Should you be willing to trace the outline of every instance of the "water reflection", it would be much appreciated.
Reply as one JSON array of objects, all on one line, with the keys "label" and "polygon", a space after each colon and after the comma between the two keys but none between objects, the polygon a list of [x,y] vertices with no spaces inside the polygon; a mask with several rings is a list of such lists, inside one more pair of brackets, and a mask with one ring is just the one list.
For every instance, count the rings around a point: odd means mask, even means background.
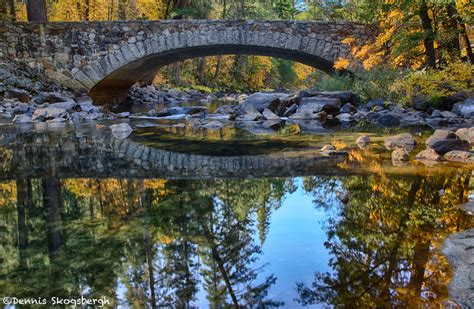
[{"label": "water reflection", "polygon": [[[453,171],[449,173],[426,176],[411,176],[380,173],[369,176],[306,177],[302,179],[286,178],[187,180],[144,179],[45,178],[33,179],[25,178],[0,182],[0,262],[0,296],[33,297],[106,297],[113,301],[113,306],[122,305],[137,308],[175,307],[184,308],[204,307],[221,308],[229,306],[258,307],[296,306],[295,297],[302,304],[326,303],[338,307],[408,307],[416,304],[433,305],[447,301],[447,285],[450,278],[449,266],[440,251],[441,242],[448,234],[471,227],[473,221],[454,207],[467,198],[471,176],[469,172]],[[316,272],[314,282],[301,282],[301,278],[292,277],[293,297],[280,298],[289,291],[282,291],[278,279],[280,273],[289,271],[270,267],[279,257],[267,255],[264,249],[278,246],[278,240],[267,243],[268,232],[276,228],[289,232],[297,227],[272,221],[272,216],[292,205],[287,201],[291,195],[297,204],[310,196],[314,207],[325,212],[324,226],[327,236],[326,249],[331,257],[328,269],[310,269],[311,261],[320,257],[300,252],[287,252],[300,255],[307,272]],[[316,229],[321,223],[314,219],[307,229]]]}]

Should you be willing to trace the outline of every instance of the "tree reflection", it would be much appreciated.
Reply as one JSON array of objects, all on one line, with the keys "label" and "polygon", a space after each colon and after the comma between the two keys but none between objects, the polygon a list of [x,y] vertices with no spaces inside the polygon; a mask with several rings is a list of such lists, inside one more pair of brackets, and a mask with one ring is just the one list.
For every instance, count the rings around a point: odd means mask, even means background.
[{"label": "tree reflection", "polygon": [[355,307],[359,308],[388,307],[404,308],[439,304],[447,298],[447,285],[449,281],[449,266],[441,251],[442,241],[446,235],[472,226],[471,220],[455,207],[466,200],[469,187],[470,173],[429,176],[411,176],[389,175],[381,173],[368,177],[345,177],[339,182],[334,180],[322,181],[318,178],[306,179],[305,188],[315,196],[315,200],[321,201],[321,192],[326,192],[328,184],[347,190],[350,194],[348,204],[336,203],[328,197],[329,203],[321,203],[320,206],[328,208],[337,207],[336,214],[328,221],[327,228],[328,240],[325,245],[332,255],[330,262],[332,273],[316,273],[314,282],[309,286],[298,284],[299,301],[303,304],[325,303],[340,307]]},{"label": "tree reflection", "polygon": [[277,279],[272,275],[262,280],[257,278],[264,266],[258,262],[262,250],[253,235],[259,230],[262,243],[267,235],[270,214],[280,203],[286,192],[294,189],[292,182],[284,179],[187,181],[104,179],[71,179],[63,180],[46,178],[39,180],[27,179],[0,183],[0,236],[2,240],[0,282],[0,296],[29,297],[106,297],[113,301],[113,306],[124,304],[136,308],[149,307],[153,308],[162,307],[193,308],[197,300],[197,292],[204,289],[210,307],[262,307],[281,306],[281,302],[267,298],[268,291]]}]

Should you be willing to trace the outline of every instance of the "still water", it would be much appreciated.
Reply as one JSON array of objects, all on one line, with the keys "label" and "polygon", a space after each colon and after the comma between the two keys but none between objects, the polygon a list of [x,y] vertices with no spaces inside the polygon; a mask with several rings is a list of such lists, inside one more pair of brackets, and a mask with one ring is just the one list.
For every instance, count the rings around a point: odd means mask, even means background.
[{"label": "still water", "polygon": [[[441,251],[443,240],[450,234],[474,227],[474,220],[456,207],[467,199],[472,186],[471,171],[454,166],[432,167],[411,163],[406,167],[393,166],[379,145],[384,133],[373,134],[374,146],[363,151],[353,146],[357,133],[349,132],[334,135],[308,136],[287,128],[273,136],[257,136],[233,129],[215,132],[135,125],[135,132],[125,140],[116,139],[100,126],[66,127],[53,129],[35,128],[21,131],[3,125],[0,146],[0,297],[41,298],[107,297],[111,307],[221,308],[238,306],[251,308],[346,307],[353,308],[437,306],[456,306],[449,298],[447,289],[451,276],[449,264]],[[326,156],[319,153],[320,146],[329,141],[348,151],[350,156]]]}]

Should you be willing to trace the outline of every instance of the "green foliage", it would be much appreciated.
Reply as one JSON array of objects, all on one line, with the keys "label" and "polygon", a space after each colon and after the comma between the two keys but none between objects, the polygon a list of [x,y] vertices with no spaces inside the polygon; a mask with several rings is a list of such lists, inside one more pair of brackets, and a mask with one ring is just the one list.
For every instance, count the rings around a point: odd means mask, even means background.
[{"label": "green foliage", "polygon": [[318,80],[314,86],[315,89],[322,91],[348,91],[353,90],[354,82],[354,77],[344,74],[335,74],[331,75],[323,75],[320,80]]}]

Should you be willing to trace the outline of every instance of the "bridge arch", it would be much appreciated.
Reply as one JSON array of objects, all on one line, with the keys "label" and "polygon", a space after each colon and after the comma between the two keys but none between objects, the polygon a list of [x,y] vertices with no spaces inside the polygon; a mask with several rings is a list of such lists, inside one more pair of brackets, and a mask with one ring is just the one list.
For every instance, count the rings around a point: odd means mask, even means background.
[{"label": "bridge arch", "polygon": [[[350,36],[362,43],[373,37],[374,32],[371,27],[347,22],[279,21],[180,20],[178,21],[134,21],[71,23],[18,23],[0,27],[0,35],[13,33],[6,48],[0,45],[0,57],[12,55],[26,63],[44,68],[48,76],[61,82],[75,89],[88,91],[96,103],[112,103],[123,99],[129,88],[149,72],[165,65],[184,60],[197,57],[230,54],[243,54],[273,56],[300,62],[328,72],[332,71],[333,62],[342,57],[351,59],[349,47],[341,41]],[[348,70],[353,71],[359,66],[354,60]]]}]

